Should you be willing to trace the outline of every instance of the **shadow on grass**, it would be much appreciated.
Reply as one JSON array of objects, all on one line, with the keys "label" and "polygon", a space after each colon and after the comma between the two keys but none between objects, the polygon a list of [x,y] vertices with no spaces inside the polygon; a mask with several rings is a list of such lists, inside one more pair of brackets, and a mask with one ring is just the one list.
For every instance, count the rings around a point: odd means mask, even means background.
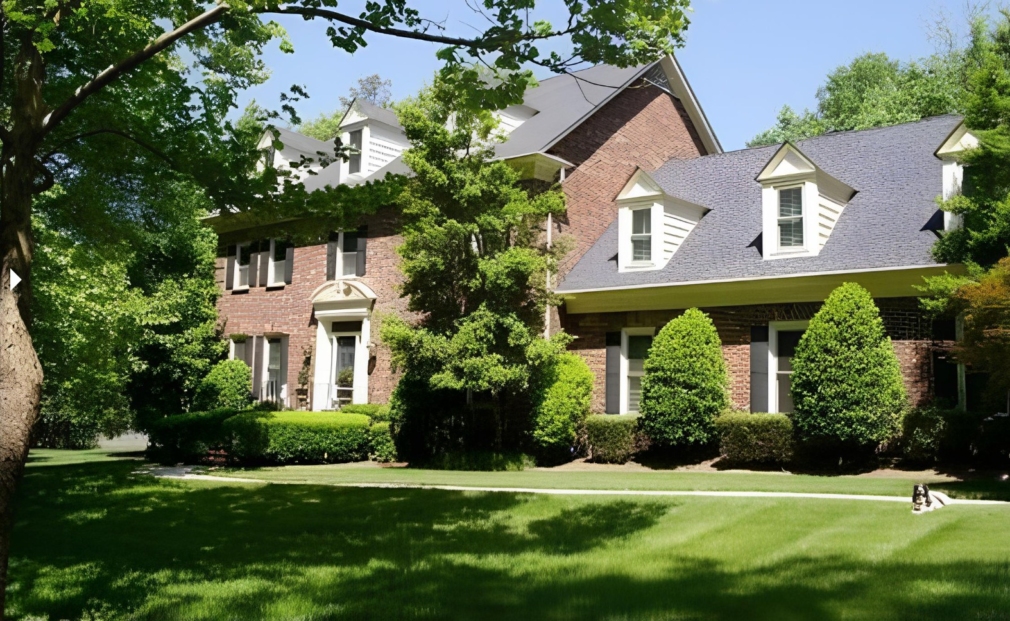
[{"label": "shadow on grass", "polygon": [[[835,619],[841,606],[858,604],[875,613],[866,618],[1008,618],[1010,563],[860,563],[844,556],[786,560],[748,569],[731,568],[705,557],[657,558],[639,541],[648,572],[640,573],[639,561],[608,562],[628,542],[642,537],[668,513],[681,510],[677,501],[576,500],[513,495],[401,489],[364,489],[274,485],[257,487],[181,484],[131,474],[137,464],[111,462],[29,470],[21,490],[14,540],[9,601],[14,618],[277,619],[442,619],[595,619]],[[942,579],[943,593],[918,587]]]}]

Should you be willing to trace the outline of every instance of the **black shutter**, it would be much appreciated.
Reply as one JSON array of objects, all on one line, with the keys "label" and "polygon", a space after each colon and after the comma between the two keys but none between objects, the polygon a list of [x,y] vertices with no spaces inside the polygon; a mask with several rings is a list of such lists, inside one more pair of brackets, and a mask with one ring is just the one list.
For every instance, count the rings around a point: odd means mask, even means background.
[{"label": "black shutter", "polygon": [[258,258],[260,263],[259,268],[259,285],[264,287],[268,286],[270,253],[271,249],[270,240],[264,240],[260,242],[260,252]]},{"label": "black shutter", "polygon": [[620,413],[620,378],[621,356],[621,332],[607,332],[606,336],[605,381],[605,413],[614,414]]},{"label": "black shutter", "polygon": [[264,341],[264,337],[260,336],[252,337],[254,348],[253,354],[252,377],[252,390],[254,398],[259,400],[261,396],[261,392],[260,387],[262,379],[262,374]]},{"label": "black shutter", "polygon": [[284,282],[287,284],[292,284],[294,251],[294,245],[290,243],[286,246],[285,255],[285,269]]},{"label": "black shutter", "polygon": [[329,281],[335,280],[336,272],[336,259],[338,240],[338,233],[331,233],[327,245],[326,270],[326,280]]},{"label": "black shutter", "polygon": [[248,287],[251,288],[256,287],[258,282],[258,271],[259,267],[258,254],[258,242],[251,242],[249,245],[249,252],[248,281]]},{"label": "black shutter", "polygon": [[226,273],[225,278],[225,289],[229,290],[233,289],[234,278],[236,262],[236,253],[237,249],[235,245],[229,245],[227,251]]},{"label": "black shutter", "polygon": [[768,379],[769,339],[767,326],[752,326],[751,331],[750,356],[750,411],[755,412],[767,412],[769,407],[768,398]]},{"label": "black shutter", "polygon": [[367,226],[361,226],[358,230],[356,264],[356,276],[364,276],[366,273],[366,250]]}]

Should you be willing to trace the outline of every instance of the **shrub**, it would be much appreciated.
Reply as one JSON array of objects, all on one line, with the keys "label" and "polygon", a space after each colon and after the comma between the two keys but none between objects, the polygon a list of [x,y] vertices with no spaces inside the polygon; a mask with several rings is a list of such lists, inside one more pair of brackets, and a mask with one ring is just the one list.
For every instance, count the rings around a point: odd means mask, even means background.
[{"label": "shrub", "polygon": [[536,399],[537,403],[533,422],[532,437],[539,452],[549,459],[571,457],[590,411],[594,375],[582,357],[576,354],[567,353],[559,355],[545,371],[540,381]]},{"label": "shrub", "polygon": [[854,283],[845,283],[833,291],[815,316],[798,344],[792,360],[793,371],[791,382],[794,405],[793,421],[800,441],[854,449],[872,448],[897,435],[907,400],[899,363],[876,307],[868,291]]},{"label": "shrub", "polygon": [[198,386],[194,398],[194,409],[205,411],[221,408],[244,409],[252,404],[252,384],[250,368],[241,360],[225,360],[216,364]]},{"label": "shrub", "polygon": [[349,404],[343,406],[339,411],[343,413],[352,414],[363,414],[368,416],[374,422],[385,422],[389,421],[391,417],[390,412],[390,406],[385,404]]},{"label": "shrub", "polygon": [[369,457],[374,461],[382,463],[397,462],[397,454],[391,427],[389,422],[379,422],[371,426],[369,430],[370,443],[369,444]]},{"label": "shrub", "polygon": [[264,461],[274,463],[337,463],[364,460],[368,458],[371,441],[369,431],[370,421],[366,415],[326,412],[289,412],[272,413],[262,412],[247,412],[228,421],[225,425],[233,458],[248,462]]},{"label": "shrub", "polygon": [[639,419],[637,415],[604,415],[590,415],[586,421],[587,439],[592,461],[603,463],[625,463],[630,460],[636,451]]},{"label": "shrub", "polygon": [[642,429],[654,443],[660,446],[704,445],[714,439],[714,419],[728,407],[728,379],[719,336],[709,317],[697,309],[689,309],[684,314],[668,323],[655,338],[644,365],[645,374],[642,381],[642,394],[640,408]]},{"label": "shrub", "polygon": [[472,450],[446,452],[424,462],[424,466],[434,469],[447,470],[482,471],[521,471],[535,466],[535,460],[528,455],[516,452],[499,452],[487,450]]},{"label": "shrub", "polygon": [[720,453],[728,461],[740,463],[782,463],[790,461],[793,455],[793,432],[792,421],[784,414],[728,412],[715,419],[720,442]]},{"label": "shrub", "polygon": [[944,442],[950,429],[948,421],[948,411],[936,407],[914,408],[904,417],[901,444],[902,454],[908,460],[915,463],[932,463],[939,460]]},{"label": "shrub", "polygon": [[226,447],[228,443],[223,426],[225,422],[236,415],[237,411],[233,409],[221,409],[208,412],[197,412],[175,415],[155,420],[148,426],[149,450],[151,457],[163,463],[190,462],[198,462],[205,458],[210,450],[218,450]]}]

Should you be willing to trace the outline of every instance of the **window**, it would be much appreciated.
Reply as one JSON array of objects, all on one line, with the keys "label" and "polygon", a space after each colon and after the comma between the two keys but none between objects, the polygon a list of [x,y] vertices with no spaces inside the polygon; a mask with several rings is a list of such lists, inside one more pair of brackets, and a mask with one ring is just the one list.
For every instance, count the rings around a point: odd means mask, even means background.
[{"label": "window", "polygon": [[236,258],[235,280],[232,286],[236,289],[247,288],[250,286],[249,270],[252,255],[250,243],[237,245]]},{"label": "window", "polygon": [[363,226],[354,231],[332,233],[327,248],[327,280],[332,280],[349,277],[364,276],[366,272],[365,260],[366,254],[367,228]]},{"label": "window", "polygon": [[637,262],[648,262],[652,260],[651,213],[651,208],[632,210],[632,261]]},{"label": "window", "polygon": [[247,344],[247,340],[233,340],[231,342],[232,348],[231,359],[244,361],[248,364],[249,359],[247,354],[248,350]]},{"label": "window", "polygon": [[644,361],[652,344],[653,337],[649,335],[628,335],[628,342],[628,412],[638,412],[641,398],[641,382],[644,375]]},{"label": "window", "polygon": [[340,272],[342,276],[355,276],[357,272],[358,233],[354,232],[346,232],[342,234],[343,238],[341,252],[341,270]]},{"label": "window", "polygon": [[282,386],[284,383],[282,376],[282,340],[279,338],[271,338],[267,340],[267,366],[266,381],[262,390],[262,400],[266,401],[277,402],[282,401]]},{"label": "window", "polygon": [[779,248],[800,248],[804,247],[803,226],[803,214],[802,187],[779,189],[778,230]]},{"label": "window", "polygon": [[268,266],[268,286],[273,286],[284,285],[286,282],[286,263],[288,244],[281,240],[272,239],[270,242],[270,258]]},{"label": "window", "polygon": [[332,405],[338,409],[352,402],[353,398],[355,351],[357,336],[335,336],[333,341],[334,361],[333,367],[334,371]]},{"label": "window", "polygon": [[362,157],[363,133],[361,129],[350,132],[349,137],[350,156],[349,157],[349,174],[353,174],[360,173],[362,169]]},{"label": "window", "polygon": [[776,354],[777,364],[775,370],[777,386],[777,413],[791,413],[794,409],[793,400],[791,394],[791,376],[793,371],[791,360],[795,353],[796,347],[803,334],[803,330],[777,331],[777,350]]}]

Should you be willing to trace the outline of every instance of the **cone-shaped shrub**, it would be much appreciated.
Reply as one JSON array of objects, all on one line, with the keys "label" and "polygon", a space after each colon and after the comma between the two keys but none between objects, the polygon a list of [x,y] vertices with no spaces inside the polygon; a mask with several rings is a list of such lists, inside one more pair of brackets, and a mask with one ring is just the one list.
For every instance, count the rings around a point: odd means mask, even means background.
[{"label": "cone-shaped shrub", "polygon": [[642,381],[642,394],[640,406],[640,426],[653,443],[662,446],[704,445],[715,439],[715,418],[728,407],[727,374],[719,337],[713,324],[707,315],[697,309],[689,309],[684,314],[668,323],[655,338],[644,365],[645,374]]},{"label": "cone-shaped shrub", "polygon": [[791,382],[794,405],[794,426],[799,439],[804,442],[862,448],[873,447],[897,434],[907,402],[900,366],[870,293],[855,283],[845,283],[831,293],[818,313],[814,316],[799,343],[792,359],[793,372]]}]

